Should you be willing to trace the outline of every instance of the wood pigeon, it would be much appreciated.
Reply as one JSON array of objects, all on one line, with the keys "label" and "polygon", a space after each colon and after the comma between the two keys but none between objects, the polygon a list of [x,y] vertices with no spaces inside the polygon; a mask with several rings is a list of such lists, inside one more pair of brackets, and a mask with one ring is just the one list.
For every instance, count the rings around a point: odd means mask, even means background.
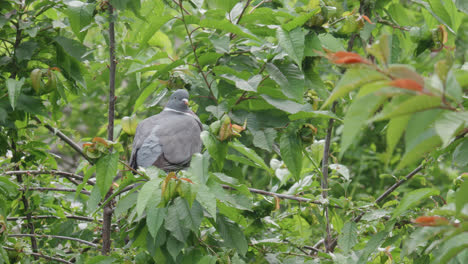
[{"label": "wood pigeon", "polygon": [[132,152],[130,160],[130,166],[135,169],[139,167],[148,167],[153,165],[166,171],[166,172],[179,170],[189,166],[193,154],[201,152],[202,146],[202,142],[200,136],[202,129],[202,125],[197,115],[188,108],[188,99],[189,95],[187,91],[183,89],[179,89],[172,94],[167,104],[161,113],[145,119],[138,124],[133,143]]}]

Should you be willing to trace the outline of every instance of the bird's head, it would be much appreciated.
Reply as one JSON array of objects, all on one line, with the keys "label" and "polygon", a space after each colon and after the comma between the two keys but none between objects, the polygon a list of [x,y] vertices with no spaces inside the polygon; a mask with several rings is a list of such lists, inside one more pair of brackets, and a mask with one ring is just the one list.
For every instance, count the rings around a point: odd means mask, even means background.
[{"label": "bird's head", "polygon": [[174,92],[171,96],[166,106],[166,108],[184,112],[189,111],[188,102],[189,95],[187,91],[183,89],[179,89]]}]

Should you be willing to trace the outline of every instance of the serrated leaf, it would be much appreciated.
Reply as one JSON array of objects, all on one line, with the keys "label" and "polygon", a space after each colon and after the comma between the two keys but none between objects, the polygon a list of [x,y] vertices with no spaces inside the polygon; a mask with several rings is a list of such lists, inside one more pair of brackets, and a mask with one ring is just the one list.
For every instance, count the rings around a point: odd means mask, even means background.
[{"label": "serrated leaf", "polygon": [[364,125],[366,124],[367,120],[377,109],[386,99],[386,98],[382,96],[378,96],[373,93],[358,98],[354,100],[346,113],[344,120],[344,126],[342,135],[341,140],[341,146],[340,155],[342,155],[349,147],[354,142],[360,138],[359,133]]},{"label": "serrated leaf", "polygon": [[380,231],[380,232],[372,236],[364,248],[361,252],[362,252],[357,262],[357,263],[361,264],[368,263],[368,259],[371,254],[376,251],[377,248],[381,245],[388,234],[388,232],[384,231]]},{"label": "serrated leaf", "polygon": [[206,185],[202,185],[198,184],[200,185],[196,185],[197,190],[197,194],[196,199],[202,206],[213,218],[216,222],[216,197],[209,189]]},{"label": "serrated leaf", "polygon": [[216,162],[218,170],[222,170],[227,153],[228,148],[228,144],[225,142],[221,142],[213,135],[210,132],[206,131],[202,131],[201,136],[201,138],[203,142],[203,144],[207,149],[210,155],[214,160]]},{"label": "serrated leaf", "polygon": [[261,97],[269,104],[279,109],[288,113],[294,114],[300,112],[298,111],[302,111],[307,112],[312,111],[312,106],[309,104],[300,104],[290,100],[279,99],[271,97],[267,95],[262,95]]},{"label": "serrated leaf", "polygon": [[305,38],[304,32],[302,28],[297,28],[288,32],[282,29],[277,29],[277,37],[280,45],[292,60],[296,63],[300,70],[302,70],[302,61],[304,56]]},{"label": "serrated leaf", "polygon": [[217,217],[216,228],[219,233],[224,240],[224,243],[227,247],[236,248],[241,255],[245,256],[248,249],[248,244],[243,232],[237,224],[237,223],[231,221],[223,216],[221,215]]},{"label": "serrated leaf", "polygon": [[117,176],[118,162],[119,154],[116,152],[112,153],[106,154],[99,159],[96,164],[96,184],[100,191],[101,196],[104,197],[109,190],[112,184],[113,179]]},{"label": "serrated leaf", "polygon": [[315,9],[310,10],[306,13],[294,18],[293,20],[283,25],[282,26],[283,29],[287,31],[290,31],[298,27],[300,27],[310,19],[321,10],[319,8],[315,8]]},{"label": "serrated leaf", "polygon": [[229,146],[233,148],[239,152],[244,155],[249,159],[262,168],[268,171],[269,172],[271,172],[271,169],[267,166],[262,158],[253,150],[249,148],[248,148],[238,141],[237,140],[232,142],[231,143],[230,141]]},{"label": "serrated leaf", "polygon": [[[137,214],[141,217],[143,215],[144,211],[147,207],[148,203],[155,192],[157,192],[161,193],[160,184],[162,180],[161,178],[155,178],[145,183],[141,189],[138,195],[136,207]],[[153,206],[155,207],[158,205],[156,204]],[[161,194],[159,194],[159,197],[161,197]]]},{"label": "serrated leaf", "polygon": [[302,146],[301,141],[295,131],[290,131],[283,134],[280,139],[280,151],[282,159],[293,176],[296,180],[300,179],[302,168],[302,162],[303,158],[302,153]]},{"label": "serrated leaf", "polygon": [[93,20],[93,13],[96,5],[79,1],[71,1],[66,3],[67,7],[65,10],[65,12],[69,19],[72,30],[82,43],[87,33],[87,29],[82,31],[82,29],[88,26]]},{"label": "serrated leaf", "polygon": [[166,216],[167,210],[166,208],[157,208],[155,204],[154,206],[150,206],[147,210],[147,214],[146,221],[148,229],[148,230],[153,238],[156,239],[157,234],[160,228],[161,227]]},{"label": "serrated leaf", "polygon": [[384,111],[375,116],[371,121],[377,121],[391,118],[405,115],[413,113],[436,108],[440,106],[442,101],[440,97],[424,95],[419,95],[417,96],[412,96],[404,102],[397,104],[393,104]]},{"label": "serrated leaf", "polygon": [[358,241],[358,229],[356,223],[352,221],[345,223],[338,238],[338,245],[339,247],[345,254],[349,252]]},{"label": "serrated leaf", "polygon": [[[180,203],[186,201],[179,197],[174,200],[174,203],[169,206],[168,209],[164,224],[164,226],[167,230],[171,232],[171,235],[181,242],[185,242],[186,239],[190,232],[190,231],[185,224],[183,220],[187,217],[188,213],[187,211],[184,211],[185,206]],[[179,199],[180,202],[176,203]],[[183,208],[177,208],[181,206]]]},{"label": "serrated leaf", "polygon": [[468,140],[466,139],[464,139],[456,148],[453,153],[453,160],[456,165],[460,167],[463,167],[468,165]]},{"label": "serrated leaf", "polygon": [[253,143],[255,146],[271,152],[273,147],[274,141],[277,135],[277,133],[275,129],[271,128],[265,128],[267,129],[254,131],[252,133],[254,138]]},{"label": "serrated leaf", "polygon": [[267,63],[266,68],[269,74],[270,78],[280,85],[283,93],[285,95],[289,98],[301,103],[303,101],[303,97],[305,85],[305,80],[303,72],[294,64],[280,65],[276,65],[271,63]]},{"label": "serrated leaf", "polygon": [[393,211],[392,218],[393,219],[400,216],[401,214],[417,205],[418,203],[427,198],[433,195],[438,195],[439,193],[440,192],[436,189],[430,188],[421,188],[423,189],[418,189],[405,194],[405,195],[395,210]]},{"label": "serrated leaf", "polygon": [[366,84],[377,81],[387,79],[383,74],[371,69],[363,68],[352,68],[347,71],[342,77],[336,86],[333,90],[332,93],[326,101],[322,106],[321,109],[325,108],[329,104],[337,99],[354,90]]},{"label": "serrated leaf", "polygon": [[18,81],[14,79],[7,79],[6,84],[8,91],[8,95],[12,109],[15,110],[16,104],[21,92],[22,87],[24,83],[24,78],[22,78]]},{"label": "serrated leaf", "polygon": [[262,81],[262,76],[258,74],[251,77],[247,81],[236,76],[228,74],[222,74],[220,77],[231,81],[234,82],[235,86],[241,90],[255,92],[257,91],[257,88],[260,83],[261,79]]},{"label": "serrated leaf", "polygon": [[194,182],[202,184],[205,184],[208,179],[209,155],[203,155],[199,153],[197,153],[193,155],[189,170],[191,170],[190,171],[194,177]]},{"label": "serrated leaf", "polygon": [[251,39],[256,41],[260,41],[258,38],[246,30],[242,28],[238,25],[233,24],[233,23],[226,19],[219,20],[215,19],[208,18],[200,21],[200,25],[201,27],[212,28],[225,31],[226,32],[234,33],[236,35]]}]

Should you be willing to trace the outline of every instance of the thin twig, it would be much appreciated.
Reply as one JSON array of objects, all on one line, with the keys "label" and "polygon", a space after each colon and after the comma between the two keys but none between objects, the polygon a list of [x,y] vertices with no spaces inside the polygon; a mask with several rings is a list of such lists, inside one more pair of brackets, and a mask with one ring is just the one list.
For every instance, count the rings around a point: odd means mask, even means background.
[{"label": "thin twig", "polygon": [[252,8],[249,12],[250,15],[255,9],[256,9],[263,4],[266,3],[272,2],[272,0],[263,0],[260,2]]},{"label": "thin twig", "polygon": [[[281,199],[294,200],[300,202],[317,204],[318,205],[323,205],[323,203],[319,201],[317,201],[310,199],[301,197],[297,197],[292,195],[281,194],[253,188],[248,188],[248,190],[252,193],[260,194],[262,195],[276,197]],[[225,189],[234,190],[236,190],[236,188],[226,185],[222,184],[221,186]],[[340,209],[342,207],[334,205],[330,206],[336,208]]]},{"label": "thin twig", "polygon": [[[69,219],[81,220],[82,221],[93,222],[97,221],[98,222],[102,222],[102,220],[100,219],[94,219],[90,217],[81,216],[75,215],[66,215],[65,217]],[[61,217],[53,215],[38,215],[34,216],[31,216],[32,219],[50,219],[48,218],[62,219]],[[25,217],[7,217],[7,221],[14,221],[28,219]]]},{"label": "thin twig", "polygon": [[[26,188],[20,188],[19,191],[51,191],[68,192],[76,192],[76,189],[70,188],[63,188],[45,187],[30,187]],[[91,195],[90,191],[82,190],[79,192],[86,195]]]},{"label": "thin twig", "polygon": [[[239,24],[246,10],[249,6],[251,2],[251,0],[247,0],[247,1],[238,18],[238,19],[235,24]],[[234,33],[230,33],[229,36],[231,40],[235,37],[235,34]]]},{"label": "thin twig", "polygon": [[33,234],[32,234],[10,234],[7,236],[12,237],[27,237],[46,238],[51,238],[68,240],[73,241],[80,243],[85,244],[89,246],[97,248],[99,246],[98,245],[88,241],[76,238],[64,236],[54,235]]},{"label": "thin twig", "polygon": [[[56,175],[67,177],[68,177],[82,181],[84,180],[84,177],[80,175],[68,172],[53,170],[48,171],[30,170],[21,170],[19,171],[8,171],[3,174],[8,175],[41,175],[45,174]],[[86,182],[90,185],[94,186],[95,182],[89,180]]]},{"label": "thin twig", "polygon": [[[73,264],[73,263],[63,259],[55,257],[48,256],[41,253],[36,253],[32,252],[30,253],[26,253],[35,257],[45,258],[43,259],[45,259],[59,262],[69,264]],[[14,248],[3,246],[3,249],[11,251],[15,251],[18,252],[18,250]]]},{"label": "thin twig", "polygon": [[51,125],[41,122],[38,118],[34,116],[33,119],[40,124],[42,124],[51,132],[56,135],[61,139],[64,141],[77,152],[87,160],[90,164],[94,164],[94,163],[83,151],[79,145],[78,145],[72,140],[58,129],[51,126]]}]

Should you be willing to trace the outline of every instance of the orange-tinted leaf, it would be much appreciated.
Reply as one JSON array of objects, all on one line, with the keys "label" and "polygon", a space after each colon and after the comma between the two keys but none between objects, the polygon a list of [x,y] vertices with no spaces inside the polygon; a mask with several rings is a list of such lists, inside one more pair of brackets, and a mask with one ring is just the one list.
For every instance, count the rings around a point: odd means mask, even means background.
[{"label": "orange-tinted leaf", "polygon": [[87,142],[89,143],[83,143],[83,148],[87,147],[91,147],[95,144],[91,143]]},{"label": "orange-tinted leaf", "polygon": [[49,70],[61,72],[61,70],[57,67],[53,67],[49,68]]},{"label": "orange-tinted leaf", "polygon": [[417,82],[413,80],[409,79],[395,79],[389,83],[389,85],[400,88],[409,90],[422,92],[423,88],[423,86]]},{"label": "orange-tinted leaf", "polygon": [[351,52],[341,51],[337,51],[339,52],[332,53],[328,53],[328,59],[332,61],[333,63],[338,64],[356,64],[361,63],[366,64],[370,64],[370,62],[363,58],[358,54]]},{"label": "orange-tinted leaf", "polygon": [[280,209],[280,201],[279,197],[278,197],[274,195],[275,201],[275,211]]},{"label": "orange-tinted leaf", "polygon": [[445,44],[447,42],[448,38],[448,34],[444,25],[439,25],[438,29],[439,33],[439,35],[441,38],[442,43]]},{"label": "orange-tinted leaf", "polygon": [[412,221],[412,222],[421,226],[437,226],[446,225],[450,222],[446,218],[438,216],[421,216],[413,220]]},{"label": "orange-tinted leaf", "polygon": [[192,184],[194,183],[189,179],[187,178],[180,178],[180,180],[183,180],[188,182]]},{"label": "orange-tinted leaf", "polygon": [[375,24],[373,23],[372,22],[366,15],[365,15],[360,16],[369,23],[371,24]]},{"label": "orange-tinted leaf", "polygon": [[108,146],[108,144],[106,140],[100,137],[97,137],[93,138],[92,142],[97,142],[102,144],[106,146]]}]

